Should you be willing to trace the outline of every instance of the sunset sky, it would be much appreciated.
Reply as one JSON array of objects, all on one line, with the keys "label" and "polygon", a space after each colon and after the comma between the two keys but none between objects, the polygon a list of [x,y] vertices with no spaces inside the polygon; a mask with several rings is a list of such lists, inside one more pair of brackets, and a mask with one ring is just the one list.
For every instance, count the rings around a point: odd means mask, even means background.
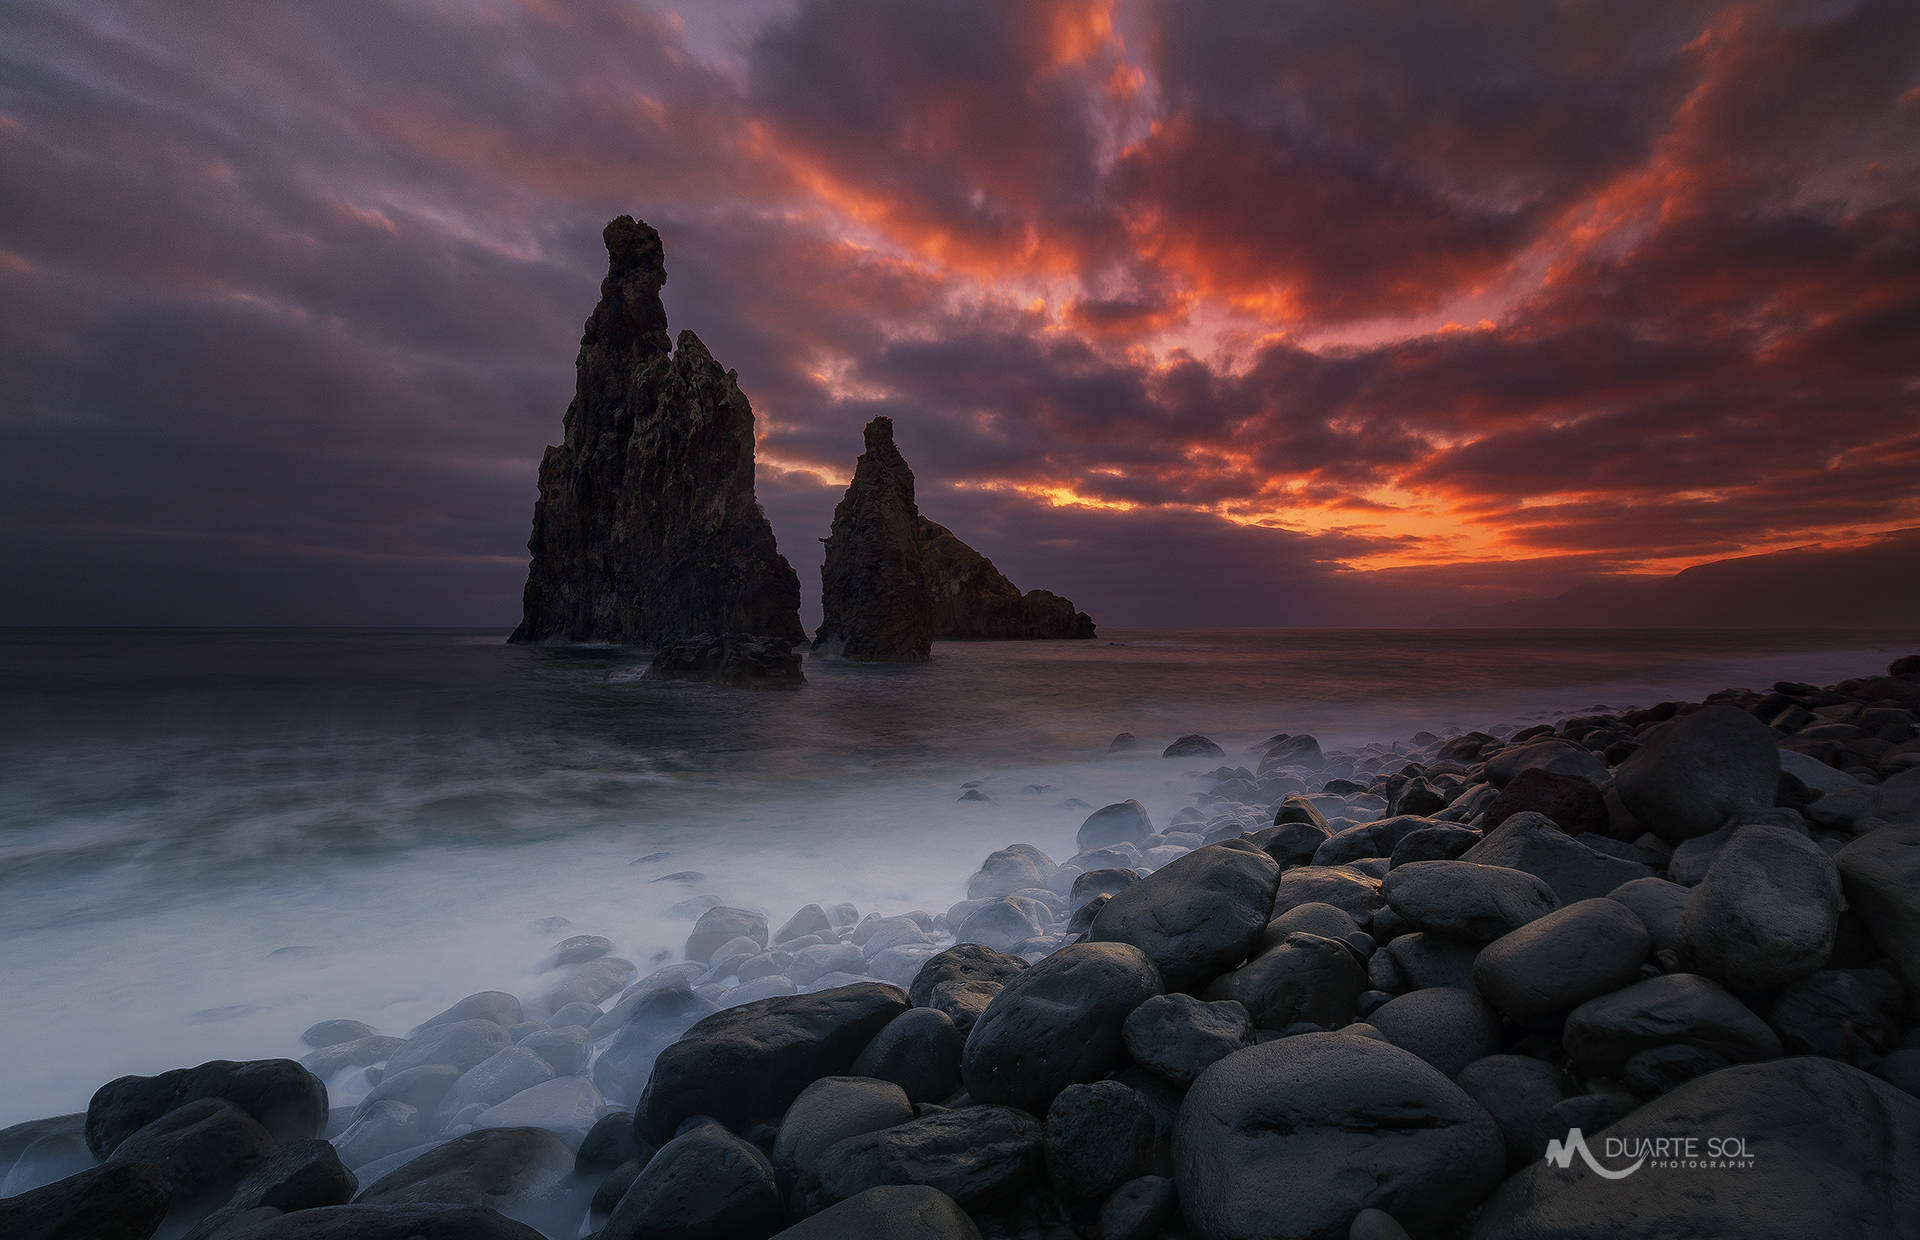
[{"label": "sunset sky", "polygon": [[0,623],[500,624],[517,620],[538,456],[559,437],[580,331],[605,270],[601,226],[630,212],[665,237],[668,316],[737,372],[760,421],[758,490],[817,622],[820,543],[871,416],[892,416],[925,512],[988,554],[1020,585],[1064,592],[1106,625],[1407,624],[1455,607],[1810,543],[1844,546],[1920,522],[1920,4],[1327,0],[1280,3],[906,3],[878,0],[679,4],[584,0],[0,3],[0,482],[8,535],[0,564]]}]

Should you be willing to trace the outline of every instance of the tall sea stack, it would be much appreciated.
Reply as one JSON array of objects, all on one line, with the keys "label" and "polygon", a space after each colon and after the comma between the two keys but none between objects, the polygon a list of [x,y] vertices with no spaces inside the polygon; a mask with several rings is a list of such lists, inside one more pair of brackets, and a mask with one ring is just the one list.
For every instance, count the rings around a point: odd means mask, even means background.
[{"label": "tall sea stack", "polygon": [[754,498],[754,414],[732,371],[724,371],[693,332],[683,330],[671,345],[660,291],[667,279],[659,232],[623,214],[603,230],[610,261],[599,303],[587,321],[576,365],[576,393],[565,415],[563,445],[547,447],[541,464],[521,622],[510,641],[605,641],[653,647],[699,634],[736,634],[802,641],[797,574],[777,550],[770,524]]},{"label": "tall sea stack", "polygon": [[932,640],[1003,640],[1095,637],[1094,622],[1068,600],[1043,589],[1022,593],[986,558],[942,526],[918,514],[913,474],[894,444],[891,418],[875,418],[865,429],[866,452],[859,458],[852,482],[835,512],[822,573],[823,620],[813,646],[818,651],[860,661],[915,662],[928,659]]},{"label": "tall sea stack", "polygon": [[858,459],[851,484],[835,510],[822,569],[823,620],[815,635],[814,649],[861,662],[916,662],[928,659],[934,632],[933,601],[921,554],[914,476],[894,444],[892,418],[875,417],[865,429],[865,451]]}]

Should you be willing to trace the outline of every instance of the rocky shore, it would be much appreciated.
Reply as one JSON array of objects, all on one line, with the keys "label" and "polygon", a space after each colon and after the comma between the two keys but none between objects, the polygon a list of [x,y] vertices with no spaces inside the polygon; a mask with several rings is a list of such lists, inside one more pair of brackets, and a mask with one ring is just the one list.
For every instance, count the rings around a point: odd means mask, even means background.
[{"label": "rocky shore", "polygon": [[1195,734],[1164,748],[1207,789],[1161,824],[1136,800],[1088,810],[1073,856],[1058,862],[1024,842],[990,852],[951,909],[888,913],[814,902],[783,921],[696,896],[683,958],[642,975],[610,939],[543,922],[552,943],[531,993],[480,992],[408,1031],[331,1019],[304,1031],[305,1058],[215,1062],[102,1084],[86,1110],[0,1130],[0,1236],[191,1240],[517,1237],[715,1240],[1016,1237],[1055,1240],[1649,1236],[1920,1237],[1920,655],[1875,676],[1574,716],[1554,724],[1324,751],[1315,737],[1279,734],[1242,755]]}]

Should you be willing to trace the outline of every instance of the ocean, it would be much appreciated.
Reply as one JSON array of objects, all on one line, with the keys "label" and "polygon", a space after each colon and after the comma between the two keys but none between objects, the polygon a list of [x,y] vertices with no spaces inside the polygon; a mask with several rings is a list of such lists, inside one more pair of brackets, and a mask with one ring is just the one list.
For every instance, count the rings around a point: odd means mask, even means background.
[{"label": "ocean", "polygon": [[[853,902],[862,911],[946,910],[988,851],[1026,841],[1065,861],[1084,808],[1138,797],[1161,825],[1199,791],[1213,762],[1159,756],[1177,735],[1207,734],[1239,765],[1253,743],[1278,732],[1315,734],[1326,748],[1532,722],[1793,679],[1821,683],[1881,671],[1892,657],[1920,649],[1920,631],[1114,630],[1088,642],[940,643],[925,666],[863,666],[809,659],[804,689],[758,692],[643,679],[644,653],[612,647],[512,647],[498,630],[0,630],[0,1049],[0,1125],[82,1109],[102,1082],[211,1060],[303,1055],[298,1033],[322,1018],[355,1017],[396,1035],[474,990],[533,991],[537,961],[561,934],[602,933],[643,970],[679,954],[694,915],[678,905],[701,893],[767,912],[776,926],[803,904]],[[1143,742],[1124,756],[1106,752],[1122,730]],[[557,934],[534,924],[555,916],[572,923]],[[990,800],[961,802],[970,783]]]}]

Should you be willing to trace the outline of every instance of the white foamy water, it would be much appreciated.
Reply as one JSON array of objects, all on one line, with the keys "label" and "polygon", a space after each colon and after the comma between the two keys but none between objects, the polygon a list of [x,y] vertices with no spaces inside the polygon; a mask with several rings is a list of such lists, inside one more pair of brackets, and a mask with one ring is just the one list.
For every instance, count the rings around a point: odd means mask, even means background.
[{"label": "white foamy water", "polygon": [[[602,933],[644,971],[679,954],[694,917],[671,907],[700,893],[766,913],[776,927],[803,904],[854,902],[862,912],[944,911],[989,850],[1025,841],[1064,861],[1086,811],[1056,806],[1140,798],[1161,826],[1199,790],[1211,762],[1158,757],[1176,735],[1204,732],[1242,763],[1244,749],[1275,732],[1314,732],[1327,748],[1535,720],[1790,679],[1824,683],[1881,669],[1920,633],[1127,632],[1093,642],[940,644],[930,665],[880,668],[810,661],[804,690],[761,693],[637,680],[637,652],[507,648],[499,635],[449,631],[14,631],[0,635],[0,945],[7,995],[0,1016],[0,1125],[81,1109],[104,1081],[222,1058],[300,1057],[299,1032],[323,1018],[354,1017],[396,1036],[474,990],[538,991],[535,964],[561,936]],[[1143,741],[1133,756],[1106,757],[1110,737],[1125,729]],[[351,1072],[333,1082],[336,1106],[365,1088]],[[962,784],[976,779],[992,803],[959,803]],[[544,935],[533,924],[551,916],[573,925]]]}]

